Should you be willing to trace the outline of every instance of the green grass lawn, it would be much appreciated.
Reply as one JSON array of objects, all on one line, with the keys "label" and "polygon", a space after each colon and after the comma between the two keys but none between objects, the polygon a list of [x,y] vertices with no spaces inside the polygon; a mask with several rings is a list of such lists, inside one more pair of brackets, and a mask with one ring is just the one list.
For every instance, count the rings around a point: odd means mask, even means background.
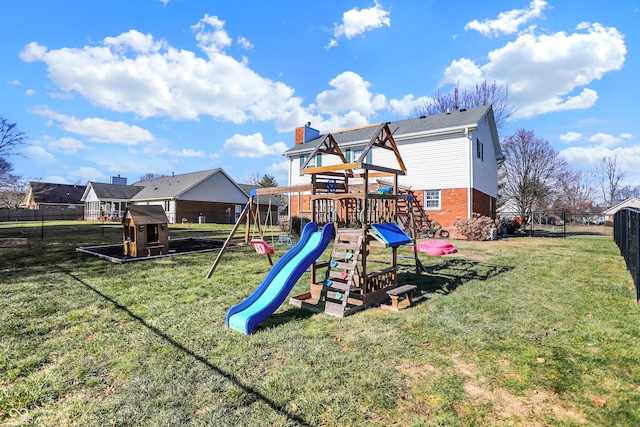
[{"label": "green grass lawn", "polygon": [[[75,247],[120,242],[122,233],[116,224],[106,230],[78,223],[58,225],[64,232],[29,235],[27,245],[0,249],[0,424],[44,426],[208,426],[393,426],[640,426],[640,315],[631,278],[610,235],[572,236],[566,239],[521,237],[491,242],[453,241],[459,252],[445,257],[420,256],[429,273],[416,277],[410,250],[402,249],[400,281],[418,285],[415,307],[395,313],[374,307],[343,319],[308,312],[285,304],[250,337],[225,328],[225,311],[248,296],[261,282],[270,266],[250,248],[230,249],[210,280],[205,279],[216,252],[180,256],[119,265],[75,251]],[[224,237],[225,229],[218,225],[171,226],[171,236]],[[292,291],[292,296],[308,291],[306,274]],[[277,247],[278,256],[288,247]]]}]

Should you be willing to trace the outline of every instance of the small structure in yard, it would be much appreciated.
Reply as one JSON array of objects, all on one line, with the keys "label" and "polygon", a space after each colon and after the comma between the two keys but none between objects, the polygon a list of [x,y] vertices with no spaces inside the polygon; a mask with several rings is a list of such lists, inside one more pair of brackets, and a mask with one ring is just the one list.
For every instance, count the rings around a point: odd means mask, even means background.
[{"label": "small structure in yard", "polygon": [[127,207],[123,220],[123,247],[125,256],[134,257],[140,257],[165,254],[169,251],[168,223],[168,219],[162,206],[156,205],[131,205]]}]

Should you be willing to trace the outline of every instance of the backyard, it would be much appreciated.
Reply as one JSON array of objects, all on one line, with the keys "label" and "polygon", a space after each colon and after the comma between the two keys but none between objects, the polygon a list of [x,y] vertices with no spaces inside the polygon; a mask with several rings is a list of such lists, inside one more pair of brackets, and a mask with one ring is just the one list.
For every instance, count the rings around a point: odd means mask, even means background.
[{"label": "backyard", "polygon": [[[640,308],[635,304],[633,282],[608,227],[592,226],[587,233],[568,233],[567,239],[519,237],[489,242],[453,241],[459,253],[442,257],[419,256],[427,272],[417,276],[410,248],[401,248],[399,282],[418,285],[414,306],[396,313],[375,307],[342,319],[298,309],[286,303],[250,337],[225,328],[225,311],[248,296],[261,283],[270,265],[250,247],[229,249],[209,281],[205,277],[217,252],[176,256],[118,265],[77,251],[77,247],[122,242],[120,224],[95,225],[70,222],[44,226],[37,223],[12,231],[10,226],[2,228],[3,237],[27,238],[26,243],[0,249],[0,425],[67,426],[298,426],[625,426],[640,425]],[[225,237],[230,227],[209,224],[171,225],[170,236]],[[296,295],[309,290],[306,274],[290,294]],[[276,259],[289,247],[276,246]]]}]

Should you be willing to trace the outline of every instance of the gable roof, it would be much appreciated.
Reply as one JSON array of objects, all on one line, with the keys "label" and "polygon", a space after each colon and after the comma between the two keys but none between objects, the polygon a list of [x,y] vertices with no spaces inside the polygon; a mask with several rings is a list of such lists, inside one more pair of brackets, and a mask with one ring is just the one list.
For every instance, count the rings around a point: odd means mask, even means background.
[{"label": "gable roof", "polygon": [[139,192],[141,191],[143,187],[137,186],[132,186],[120,184],[115,184],[95,182],[90,182],[87,187],[81,199],[85,200],[92,188],[96,196],[101,200],[129,200]]},{"label": "gable roof", "polygon": [[168,219],[162,206],[158,205],[129,205],[126,209],[122,222],[123,222],[127,219],[132,219],[135,225],[158,224],[164,224],[168,223]]},{"label": "gable roof", "polygon": [[[400,136],[435,131],[443,131],[450,130],[452,133],[462,128],[469,127],[475,127],[486,115],[490,123],[495,144],[497,144],[497,154],[501,153],[492,107],[490,105],[458,110],[452,112],[390,122],[388,126],[399,145],[403,142],[396,139]],[[368,142],[374,130],[375,124],[357,128],[338,131],[330,133],[339,145],[359,142]],[[284,152],[285,157],[309,152],[314,149],[328,134],[325,133],[314,139],[294,147]]]},{"label": "gable roof", "polygon": [[36,204],[82,204],[82,196],[85,190],[86,186],[75,185],[71,184],[62,184],[39,182],[30,182],[26,197],[31,196]]},{"label": "gable roof", "polygon": [[157,178],[149,180],[135,182],[133,185],[142,187],[141,191],[134,196],[133,200],[165,199],[176,198],[188,190],[192,188],[212,175],[222,170],[218,168],[215,169],[175,175]]},{"label": "gable roof", "polygon": [[628,207],[636,208],[640,208],[640,199],[633,196],[618,203],[610,208],[603,213],[606,215],[612,215],[621,209]]},{"label": "gable roof", "polygon": [[220,168],[201,171],[164,177],[143,181],[138,181],[132,185],[143,187],[141,191],[134,196],[131,200],[145,200],[168,199],[174,198],[179,199],[181,195],[193,188],[215,174],[220,173],[222,174],[241,191],[244,192],[233,179],[232,179]]}]

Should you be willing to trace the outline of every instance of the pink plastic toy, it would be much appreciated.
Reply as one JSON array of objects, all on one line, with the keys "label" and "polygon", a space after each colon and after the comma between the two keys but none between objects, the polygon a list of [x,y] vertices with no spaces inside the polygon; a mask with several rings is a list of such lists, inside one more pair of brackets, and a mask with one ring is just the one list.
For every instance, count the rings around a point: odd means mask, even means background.
[{"label": "pink plastic toy", "polygon": [[451,243],[443,240],[427,240],[418,244],[418,252],[423,253],[434,256],[438,256],[455,253],[458,251]]}]

